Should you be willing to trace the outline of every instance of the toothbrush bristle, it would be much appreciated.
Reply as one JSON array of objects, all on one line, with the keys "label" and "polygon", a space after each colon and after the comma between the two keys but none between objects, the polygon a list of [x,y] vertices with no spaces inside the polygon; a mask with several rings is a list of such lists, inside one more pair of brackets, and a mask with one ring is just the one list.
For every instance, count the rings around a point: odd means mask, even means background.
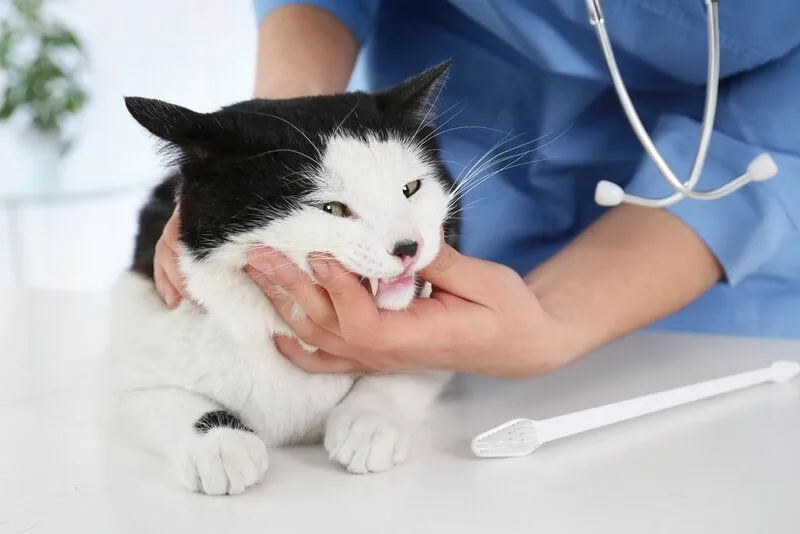
[{"label": "toothbrush bristle", "polygon": [[523,419],[515,419],[492,429],[476,437],[472,443],[472,450],[475,455],[481,457],[506,457],[527,455],[535,451],[539,444],[534,421]]}]

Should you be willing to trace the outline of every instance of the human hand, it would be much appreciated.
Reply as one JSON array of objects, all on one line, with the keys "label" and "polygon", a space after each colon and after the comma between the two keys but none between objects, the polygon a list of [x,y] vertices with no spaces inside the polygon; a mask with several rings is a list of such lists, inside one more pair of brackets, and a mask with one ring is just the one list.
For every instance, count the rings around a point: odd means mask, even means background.
[{"label": "human hand", "polygon": [[181,301],[185,293],[185,283],[178,267],[178,255],[176,251],[177,247],[180,224],[179,208],[176,208],[166,225],[156,246],[154,258],[154,278],[157,292],[165,303],[171,308],[175,308]]},{"label": "human hand", "polygon": [[[338,262],[323,256],[313,256],[310,260],[318,285],[276,251],[261,248],[251,251],[246,271],[300,340],[319,349],[313,353],[307,352],[294,338],[279,336],[276,341],[277,348],[298,366],[310,372],[395,372],[437,369],[503,377],[520,377],[541,374],[561,366],[569,360],[567,328],[546,312],[524,280],[512,270],[502,265],[462,255],[443,243],[437,259],[418,274],[434,286],[430,298],[416,298],[407,310],[390,312],[378,309],[370,293],[361,284],[358,277],[346,271]],[[307,316],[297,318],[291,309],[295,300]]]}]

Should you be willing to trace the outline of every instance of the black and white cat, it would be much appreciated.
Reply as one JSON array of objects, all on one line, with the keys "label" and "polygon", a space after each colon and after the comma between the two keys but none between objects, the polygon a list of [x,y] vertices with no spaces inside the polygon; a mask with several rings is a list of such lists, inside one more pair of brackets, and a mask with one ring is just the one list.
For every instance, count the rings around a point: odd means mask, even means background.
[{"label": "black and white cat", "polygon": [[[438,254],[442,226],[451,244],[455,238],[455,195],[451,178],[439,159],[432,122],[434,98],[450,65],[444,63],[380,93],[358,92],[281,101],[249,100],[205,114],[161,101],[132,97],[125,100],[129,113],[173,154],[179,171],[158,186],[141,212],[133,265],[112,289],[112,329],[106,369],[112,392],[112,421],[120,425],[127,437],[168,458],[185,487],[209,494],[238,494],[264,478],[269,447],[322,441],[331,458],[353,473],[381,472],[401,462],[408,456],[410,433],[448,382],[450,373],[359,375],[311,375],[294,366],[274,349],[273,334],[291,332],[243,270],[248,250],[264,243],[283,253],[313,278],[306,257],[311,252],[329,252],[349,270],[368,279],[378,307],[395,310],[408,306],[418,292],[415,274]],[[172,311],[163,304],[154,289],[153,260],[155,245],[178,200],[180,207],[179,263],[191,296]],[[409,275],[414,283],[389,283],[397,277]]]}]

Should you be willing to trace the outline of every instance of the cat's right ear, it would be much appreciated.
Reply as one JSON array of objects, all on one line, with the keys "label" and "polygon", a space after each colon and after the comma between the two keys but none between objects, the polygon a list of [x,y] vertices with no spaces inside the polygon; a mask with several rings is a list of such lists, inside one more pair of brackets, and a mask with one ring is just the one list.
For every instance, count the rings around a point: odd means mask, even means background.
[{"label": "cat's right ear", "polygon": [[224,129],[222,122],[212,114],[200,113],[181,106],[159,100],[140,97],[125,97],[125,105],[132,117],[149,132],[164,142],[171,148],[181,150],[186,155],[202,158],[214,151]]},{"label": "cat's right ear", "polygon": [[132,117],[149,132],[165,141],[179,143],[186,141],[188,132],[194,129],[196,124],[202,121],[202,114],[198,113],[186,108],[159,100],[140,97],[124,97],[125,105]]}]

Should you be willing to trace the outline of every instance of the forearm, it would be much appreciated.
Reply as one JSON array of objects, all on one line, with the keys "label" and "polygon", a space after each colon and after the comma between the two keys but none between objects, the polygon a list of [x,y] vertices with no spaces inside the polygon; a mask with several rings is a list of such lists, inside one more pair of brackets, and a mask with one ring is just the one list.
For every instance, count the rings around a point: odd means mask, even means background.
[{"label": "forearm", "polygon": [[354,66],[358,51],[356,40],[348,28],[327,11],[316,7],[298,4],[279,8],[265,16],[259,27],[256,75],[254,96],[264,98],[281,98],[342,92],[346,87]]},{"label": "forearm", "polygon": [[565,350],[567,358],[574,358],[660,319],[692,302],[721,278],[722,271],[714,256],[701,239],[679,219],[667,211],[624,205],[610,211],[567,247],[528,275],[525,279],[539,299],[543,308],[565,327],[564,331],[568,333]]}]

